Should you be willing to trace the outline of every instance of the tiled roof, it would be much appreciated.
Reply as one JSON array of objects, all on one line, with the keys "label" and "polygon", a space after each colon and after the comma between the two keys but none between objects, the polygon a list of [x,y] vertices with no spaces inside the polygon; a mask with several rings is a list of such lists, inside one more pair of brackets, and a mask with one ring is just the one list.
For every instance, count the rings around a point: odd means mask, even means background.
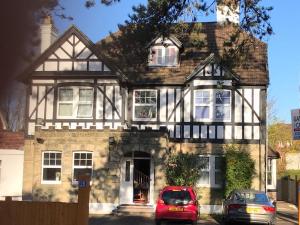
[{"label": "tiled roof", "polygon": [[[224,52],[224,41],[228,40],[230,36],[231,26],[223,25],[213,22],[208,22],[206,23],[201,23],[201,28],[200,32],[192,33],[189,38],[189,41],[185,42],[182,41],[184,49],[180,56],[180,66],[171,68],[150,68],[145,66],[129,68],[118,63],[118,59],[112,59],[120,68],[133,84],[143,84],[147,83],[156,84],[183,84],[186,80],[186,79],[196,67],[212,53],[213,53],[217,56],[222,56]],[[239,76],[241,85],[267,85],[269,82],[267,56],[267,45],[257,39],[253,39],[254,43],[252,48],[248,51],[247,60],[240,66],[232,68],[233,72]],[[195,37],[195,35],[203,39],[204,46],[200,48],[196,48],[191,45]],[[105,51],[100,44],[104,41],[102,40],[97,43],[98,51]],[[108,37],[104,40],[109,42],[112,38]],[[120,35],[120,31],[115,34]]]}]

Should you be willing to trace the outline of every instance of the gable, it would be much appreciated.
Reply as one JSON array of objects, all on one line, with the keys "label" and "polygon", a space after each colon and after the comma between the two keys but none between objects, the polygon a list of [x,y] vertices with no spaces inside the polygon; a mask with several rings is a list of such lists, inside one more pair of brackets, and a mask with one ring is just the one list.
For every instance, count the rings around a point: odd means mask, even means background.
[{"label": "gable", "polygon": [[55,48],[52,48],[45,60],[36,67],[35,71],[39,72],[58,71],[58,72],[65,71],[97,71],[104,72],[111,71],[105,63],[96,56],[93,52],[92,46],[87,45],[77,34],[71,33],[69,37]]},{"label": "gable", "polygon": [[221,66],[214,54],[212,54],[209,56],[193,70],[193,71],[186,79],[188,82],[192,79],[199,78],[197,79],[221,80],[234,80],[238,81],[239,77],[226,69],[225,67]]}]

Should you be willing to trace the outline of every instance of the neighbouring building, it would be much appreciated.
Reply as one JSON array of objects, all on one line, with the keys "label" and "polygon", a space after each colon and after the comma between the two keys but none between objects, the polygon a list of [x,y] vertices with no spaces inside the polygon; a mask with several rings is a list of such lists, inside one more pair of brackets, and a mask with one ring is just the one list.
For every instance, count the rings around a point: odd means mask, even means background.
[{"label": "neighbouring building", "polygon": [[[149,64],[142,70],[136,71],[112,64],[104,55],[99,45],[93,43],[73,25],[49,46],[24,73],[21,78],[28,87],[23,193],[25,197],[36,200],[76,201],[76,187],[79,174],[84,173],[91,175],[90,213],[110,212],[120,204],[141,204],[154,205],[159,191],[166,183],[164,168],[166,158],[170,153],[179,151],[198,153],[199,161],[206,162],[196,189],[201,197],[202,212],[216,210],[221,202],[223,186],[222,160],[224,153],[224,145],[232,143],[237,144],[240,148],[249,150],[255,162],[257,176],[253,179],[253,188],[265,191],[267,158],[266,137],[266,95],[269,82],[268,70],[267,45],[259,40],[254,40],[249,59],[244,65],[230,70],[219,64],[218,53],[222,52],[229,30],[224,20],[229,19],[218,12],[218,22],[202,23],[201,31],[193,35],[199,35],[209,44],[201,50],[191,47],[189,42],[182,42],[174,34],[168,38],[157,37],[149,45],[144,47],[149,49]],[[232,22],[238,22],[234,16]],[[186,54],[192,50],[193,54]]]},{"label": "neighbouring building", "polygon": [[7,130],[7,124],[1,111],[0,112],[0,198],[1,200],[5,198],[5,196],[11,196],[15,199],[22,199],[23,172],[24,148],[24,132],[14,132]]}]

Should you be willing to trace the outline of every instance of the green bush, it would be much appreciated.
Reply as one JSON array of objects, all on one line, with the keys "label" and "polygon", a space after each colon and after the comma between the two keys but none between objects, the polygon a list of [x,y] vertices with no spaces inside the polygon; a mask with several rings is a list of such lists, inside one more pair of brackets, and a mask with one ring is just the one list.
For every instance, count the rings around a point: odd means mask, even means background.
[{"label": "green bush", "polygon": [[166,170],[166,174],[168,185],[183,186],[194,186],[200,178],[201,172],[203,165],[201,165],[198,155],[189,153],[183,153],[181,152],[177,154],[173,154],[168,158],[165,170]]},{"label": "green bush", "polygon": [[231,146],[227,146],[225,156],[226,167],[225,174],[226,185],[225,186],[225,196],[229,196],[227,195],[232,191],[236,189],[246,189],[251,188],[252,180],[254,178],[255,174],[255,164],[254,160],[250,156],[249,152],[238,149],[238,147],[234,145],[229,145]]}]

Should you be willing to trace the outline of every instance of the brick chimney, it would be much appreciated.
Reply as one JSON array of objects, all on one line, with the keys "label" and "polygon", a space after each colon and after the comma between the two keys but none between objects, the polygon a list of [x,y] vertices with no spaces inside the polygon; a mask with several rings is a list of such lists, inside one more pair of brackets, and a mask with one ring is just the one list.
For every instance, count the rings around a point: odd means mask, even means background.
[{"label": "brick chimney", "polygon": [[53,22],[52,17],[49,15],[43,18],[40,28],[41,49],[41,53],[43,53],[57,38],[57,30],[54,25]]},{"label": "brick chimney", "polygon": [[217,3],[217,22],[220,23],[230,22],[232,23],[239,24],[239,15],[240,13],[239,0],[218,0]]}]

